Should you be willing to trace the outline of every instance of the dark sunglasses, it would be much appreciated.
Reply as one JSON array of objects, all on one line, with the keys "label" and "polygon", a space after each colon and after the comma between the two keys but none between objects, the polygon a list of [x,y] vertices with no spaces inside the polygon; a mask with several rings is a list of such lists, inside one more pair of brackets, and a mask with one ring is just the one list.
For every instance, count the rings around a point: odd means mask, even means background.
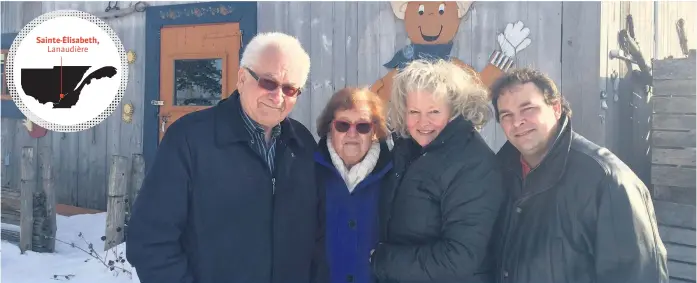
[{"label": "dark sunglasses", "polygon": [[280,87],[281,87],[282,92],[285,96],[292,97],[300,95],[301,91],[297,88],[290,85],[283,85],[271,79],[267,78],[261,78],[253,71],[246,67],[245,68],[258,83],[258,86],[268,91],[274,91]]},{"label": "dark sunglasses", "polygon": [[366,134],[370,132],[372,128],[372,123],[368,122],[364,122],[352,123],[344,121],[339,120],[335,120],[333,123],[334,129],[339,132],[343,133],[348,132],[351,127],[355,127],[356,131],[361,134]]}]

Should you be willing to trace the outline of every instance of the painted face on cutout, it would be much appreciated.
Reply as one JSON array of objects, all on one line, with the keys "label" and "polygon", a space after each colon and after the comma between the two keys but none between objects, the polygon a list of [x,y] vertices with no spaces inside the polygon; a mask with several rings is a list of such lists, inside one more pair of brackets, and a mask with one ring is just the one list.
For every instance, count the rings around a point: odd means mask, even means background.
[{"label": "painted face on cutout", "polygon": [[288,116],[296,103],[299,92],[294,91],[300,87],[299,82],[301,79],[298,69],[293,66],[293,59],[274,48],[266,49],[260,57],[259,55],[260,60],[251,67],[247,68],[241,67],[238,74],[238,81],[237,86],[240,93],[240,98],[242,106],[245,111],[250,118],[267,128],[271,128],[277,125]]},{"label": "painted face on cutout", "polygon": [[453,40],[458,30],[460,19],[458,16],[458,8],[457,3],[453,1],[435,2],[420,2],[408,2],[405,12],[404,21],[407,34],[412,43],[417,44],[446,44]]},{"label": "painted face on cutout", "polygon": [[497,104],[499,111],[499,116],[500,124],[509,141],[513,145],[525,156],[541,156],[546,152],[548,143],[555,132],[558,121],[561,116],[561,106],[558,101],[549,106],[545,101],[544,97],[540,89],[533,83],[526,83],[521,85],[517,85],[504,90],[498,99]]},{"label": "painted face on cutout", "polygon": [[341,158],[346,166],[349,168],[362,160],[370,149],[375,139],[375,135],[370,108],[366,105],[347,110],[340,110],[335,113],[331,128],[332,145],[334,149]]},{"label": "painted face on cutout", "polygon": [[420,145],[424,147],[433,141],[447,125],[451,116],[451,110],[445,100],[436,100],[432,94],[427,92],[412,92],[407,94],[406,105],[406,121],[407,129],[411,137]]}]

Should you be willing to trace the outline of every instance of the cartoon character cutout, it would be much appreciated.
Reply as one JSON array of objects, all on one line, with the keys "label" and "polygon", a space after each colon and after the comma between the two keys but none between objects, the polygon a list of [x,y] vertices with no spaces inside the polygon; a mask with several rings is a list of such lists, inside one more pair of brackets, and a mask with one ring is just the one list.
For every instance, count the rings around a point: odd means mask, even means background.
[{"label": "cartoon character cutout", "polygon": [[499,34],[497,38],[500,49],[492,52],[487,65],[481,72],[477,72],[469,65],[450,55],[454,39],[457,33],[461,19],[469,13],[472,1],[421,2],[417,1],[392,1],[391,6],[396,17],[404,21],[408,37],[411,43],[398,51],[389,62],[382,66],[393,69],[372,85],[371,90],[376,93],[385,101],[389,100],[393,78],[397,71],[413,60],[420,59],[443,59],[452,61],[477,77],[480,83],[488,87],[513,65],[513,60],[517,53],[528,47],[532,41],[527,37],[531,31],[519,21],[514,24],[508,24],[503,33]]}]

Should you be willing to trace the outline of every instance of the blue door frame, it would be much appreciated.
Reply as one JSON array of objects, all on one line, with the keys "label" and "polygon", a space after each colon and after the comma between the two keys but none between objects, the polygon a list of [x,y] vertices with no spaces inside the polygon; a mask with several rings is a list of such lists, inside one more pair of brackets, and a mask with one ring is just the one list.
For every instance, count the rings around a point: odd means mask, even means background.
[{"label": "blue door frame", "polygon": [[[0,111],[2,118],[23,119],[25,116],[18,108],[13,100],[1,100]],[[18,33],[2,33],[0,40],[1,40],[1,49],[5,50],[9,50],[17,34]],[[4,71],[2,75],[5,75]]]},{"label": "blue door frame", "polygon": [[242,33],[242,45],[239,52],[240,58],[244,49],[252,38],[257,34],[257,2],[209,2],[205,3],[185,4],[162,6],[151,6],[146,9],[146,47],[144,113],[143,138],[143,155],[147,172],[154,160],[159,142],[158,137],[158,121],[159,107],[150,103],[154,100],[159,100],[160,88],[160,32],[163,27],[168,26],[204,24],[238,22]]}]

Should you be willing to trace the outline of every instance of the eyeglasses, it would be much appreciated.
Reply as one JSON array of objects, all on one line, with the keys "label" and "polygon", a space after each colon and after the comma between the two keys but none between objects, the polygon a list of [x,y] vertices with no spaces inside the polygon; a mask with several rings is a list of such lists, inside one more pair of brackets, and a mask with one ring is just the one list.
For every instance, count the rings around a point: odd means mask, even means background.
[{"label": "eyeglasses", "polygon": [[255,72],[248,68],[244,67],[258,83],[258,86],[268,91],[274,91],[280,87],[284,95],[289,97],[300,96],[301,91],[297,88],[288,84],[281,84],[271,79],[267,78],[260,78]]},{"label": "eyeglasses", "polygon": [[342,133],[348,132],[351,127],[355,127],[356,131],[361,134],[366,134],[370,132],[372,128],[372,123],[368,122],[363,122],[353,123],[345,121],[337,120],[336,119],[333,123],[334,129],[339,132]]}]

